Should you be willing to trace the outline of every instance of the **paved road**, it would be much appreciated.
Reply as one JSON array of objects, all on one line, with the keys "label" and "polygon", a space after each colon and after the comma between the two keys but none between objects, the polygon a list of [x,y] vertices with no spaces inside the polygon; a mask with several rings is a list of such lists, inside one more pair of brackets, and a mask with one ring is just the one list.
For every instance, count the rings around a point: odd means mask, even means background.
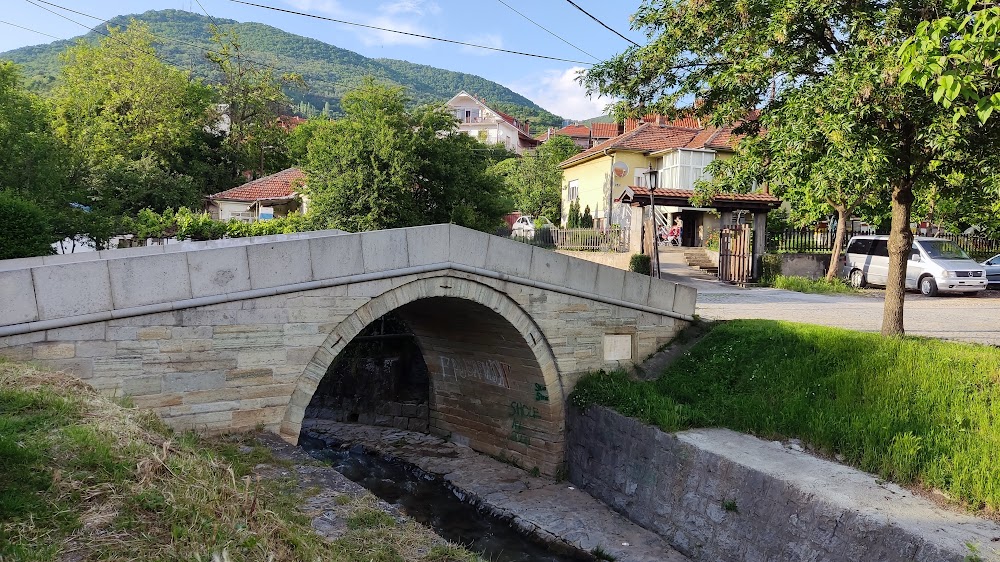
[{"label": "paved road", "polygon": [[[768,288],[741,288],[724,284],[702,275],[664,255],[662,269],[664,278],[695,286],[698,290],[697,314],[708,319],[761,318],[811,323],[875,332],[880,331],[885,291],[874,289],[865,290],[860,296],[841,296],[813,295]],[[907,292],[904,307],[904,327],[908,335],[923,336],[967,341],[1000,346],[1000,291],[986,291],[975,297],[953,296],[926,297],[916,292]]]}]

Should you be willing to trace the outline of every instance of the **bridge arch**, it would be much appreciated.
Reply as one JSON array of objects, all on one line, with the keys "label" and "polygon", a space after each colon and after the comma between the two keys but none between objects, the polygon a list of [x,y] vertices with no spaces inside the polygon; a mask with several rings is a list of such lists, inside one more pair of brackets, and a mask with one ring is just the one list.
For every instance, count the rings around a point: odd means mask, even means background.
[{"label": "bridge arch", "polygon": [[337,325],[298,378],[281,427],[282,437],[293,442],[298,439],[306,409],[324,376],[339,354],[369,325],[389,312],[400,315],[412,329],[430,375],[430,428],[433,433],[446,435],[481,452],[512,459],[525,468],[538,467],[543,473],[554,474],[563,458],[565,390],[552,349],[534,320],[509,296],[488,285],[451,275],[417,279],[401,284],[368,301]]}]

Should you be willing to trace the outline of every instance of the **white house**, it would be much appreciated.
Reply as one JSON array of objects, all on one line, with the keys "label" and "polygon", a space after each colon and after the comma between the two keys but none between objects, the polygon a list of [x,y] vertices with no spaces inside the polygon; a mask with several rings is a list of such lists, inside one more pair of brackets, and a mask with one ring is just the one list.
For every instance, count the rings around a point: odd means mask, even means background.
[{"label": "white house", "polygon": [[459,121],[459,130],[474,137],[487,144],[502,144],[509,150],[522,154],[525,150],[536,147],[540,141],[530,136],[530,123],[520,121],[514,117],[500,111],[489,108],[484,102],[462,90],[445,104]]},{"label": "white house", "polygon": [[290,212],[299,211],[305,214],[308,199],[301,194],[301,189],[305,182],[306,174],[298,168],[290,168],[270,175],[265,176],[228,190],[208,196],[206,203],[206,210],[216,220],[228,221],[233,218],[247,222],[285,216]]}]

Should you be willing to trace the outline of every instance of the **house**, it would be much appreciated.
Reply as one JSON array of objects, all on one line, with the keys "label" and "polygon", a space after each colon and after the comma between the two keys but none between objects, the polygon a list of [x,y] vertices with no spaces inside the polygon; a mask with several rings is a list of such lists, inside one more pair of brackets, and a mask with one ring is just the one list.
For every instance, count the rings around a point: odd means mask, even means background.
[{"label": "house", "polygon": [[633,209],[653,206],[661,224],[675,224],[678,218],[683,228],[681,240],[683,246],[702,246],[712,233],[729,224],[747,224],[751,221],[762,221],[768,211],[780,205],[780,200],[768,193],[732,194],[718,197],[707,207],[696,207],[689,202],[696,180],[710,178],[705,168],[715,159],[731,157],[738,138],[733,131],[738,124],[721,128],[703,125],[698,119],[687,117],[670,121],[660,115],[641,119],[629,120],[623,124],[624,132],[573,156],[560,164],[563,171],[564,187],[562,191],[562,223],[566,225],[570,201],[579,201],[581,208],[590,207],[598,229],[613,225],[633,229],[633,239],[640,240],[638,221],[632,221]]},{"label": "house", "polygon": [[446,107],[459,121],[459,131],[467,134],[487,144],[502,144],[509,150],[521,155],[526,150],[537,147],[541,142],[530,135],[530,123],[520,121],[512,116],[498,110],[491,109],[480,99],[464,91],[460,92],[446,103]]},{"label": "house", "polygon": [[591,126],[591,146],[604,142],[618,136],[623,133],[622,125],[616,122],[614,123],[593,123]]},{"label": "house", "polygon": [[301,189],[305,182],[306,174],[298,168],[289,168],[276,173],[262,177],[225,191],[207,196],[206,211],[216,220],[227,221],[234,218],[243,221],[250,222],[284,216],[291,212],[299,211],[305,214],[308,201],[301,193]]},{"label": "house", "polygon": [[561,135],[569,137],[579,149],[589,149],[592,145],[591,134],[591,130],[588,126],[579,124],[571,124],[556,130],[550,127],[547,131],[539,134],[535,138],[544,143],[554,136]]}]

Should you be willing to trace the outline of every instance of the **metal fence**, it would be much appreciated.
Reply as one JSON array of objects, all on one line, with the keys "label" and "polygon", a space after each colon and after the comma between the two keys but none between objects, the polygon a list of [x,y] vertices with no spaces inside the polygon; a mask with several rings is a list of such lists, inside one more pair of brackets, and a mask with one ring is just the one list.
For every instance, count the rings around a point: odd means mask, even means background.
[{"label": "metal fence", "polygon": [[[806,229],[790,229],[782,232],[768,233],[767,248],[767,253],[831,253],[836,235],[835,230]],[[1000,240],[995,240],[982,236],[939,233],[936,237],[951,240],[961,247],[975,260],[981,261],[1000,253]],[[843,249],[852,236],[875,234],[868,229],[859,231],[847,230],[845,234]]]},{"label": "metal fence", "polygon": [[629,248],[629,230],[616,228],[606,231],[598,229],[574,229],[549,228],[530,231],[498,232],[499,235],[537,246],[553,249],[618,252],[627,252]]}]

